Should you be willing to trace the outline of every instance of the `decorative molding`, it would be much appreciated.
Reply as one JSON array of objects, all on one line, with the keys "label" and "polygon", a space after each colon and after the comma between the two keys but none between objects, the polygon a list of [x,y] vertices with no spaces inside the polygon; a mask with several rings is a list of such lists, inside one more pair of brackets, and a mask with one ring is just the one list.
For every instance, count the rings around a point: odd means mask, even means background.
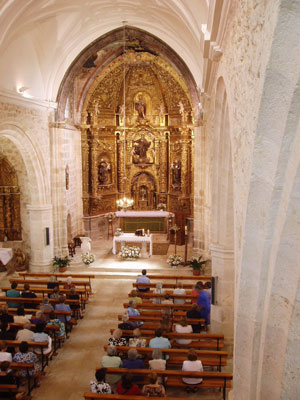
[{"label": "decorative molding", "polygon": [[215,244],[211,244],[210,249],[212,257],[213,258],[218,258],[232,260],[234,259],[234,251],[233,249],[229,249],[221,245]]},{"label": "decorative molding", "polygon": [[52,209],[52,204],[38,205],[34,205],[28,204],[27,207],[28,210],[31,211],[51,211]]},{"label": "decorative molding", "polygon": [[57,104],[56,102],[41,100],[33,98],[25,97],[20,93],[10,90],[4,89],[0,89],[0,100],[21,106],[26,107],[30,107],[51,109],[55,109],[57,108]]}]

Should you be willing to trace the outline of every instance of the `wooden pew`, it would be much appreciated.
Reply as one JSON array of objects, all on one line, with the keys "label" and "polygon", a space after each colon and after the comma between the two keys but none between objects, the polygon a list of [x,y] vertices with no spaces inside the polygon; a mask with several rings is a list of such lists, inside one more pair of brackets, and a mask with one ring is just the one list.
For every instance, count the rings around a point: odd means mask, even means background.
[{"label": "wooden pew", "polygon": [[[219,350],[224,347],[224,334],[217,334],[195,333],[187,333],[165,332],[164,337],[171,339],[191,339],[194,341],[189,345],[180,345],[177,343],[173,344],[176,346],[182,346],[200,348],[214,349]],[[140,329],[142,337],[151,338],[155,337],[155,330],[148,330]],[[122,330],[123,336],[126,337],[133,337],[133,330]],[[110,329],[110,333],[113,335],[114,329]]]},{"label": "wooden pew", "polygon": [[[87,281],[75,281],[71,282],[75,285],[76,290],[78,286],[82,286],[84,287],[85,295],[88,297],[91,292],[89,284]],[[27,283],[31,285],[39,287],[45,285],[46,287],[49,282],[49,280],[48,280],[47,280],[27,279],[25,283]],[[24,279],[9,279],[10,283],[15,282],[18,284],[24,285]],[[64,286],[66,283],[66,281],[56,281],[55,283],[60,287]]]},{"label": "wooden pew", "polygon": [[[144,302],[141,304],[136,304],[136,308],[140,310],[154,310],[158,311],[165,310],[173,309],[180,310],[184,310],[186,311],[191,310],[192,304],[190,303],[181,305],[175,304],[155,304],[151,302]],[[123,303],[123,307],[127,309],[129,305],[128,303]]]},{"label": "wooden pew", "polygon": [[[11,369],[17,373],[20,370],[26,370],[27,388],[27,393],[29,396],[31,392],[34,387],[36,386],[35,381],[35,377],[33,374],[31,377],[30,372],[34,370],[34,364],[32,363],[21,363],[11,362],[10,365],[10,369]],[[31,379],[33,379],[33,383],[31,386]],[[18,378],[18,375],[15,377]],[[1,388],[0,391],[1,393]]]},{"label": "wooden pew", "polygon": [[[50,354],[46,355],[44,353],[44,349],[47,349],[48,345],[48,342],[37,342],[27,341],[29,348],[37,348],[41,350],[41,357],[42,371],[48,364],[48,359],[52,352]],[[21,343],[21,341],[13,340],[4,340],[4,341],[8,347],[11,347],[18,348]]]},{"label": "wooden pew", "polygon": [[[195,350],[198,357],[201,361],[204,366],[217,367],[220,372],[223,365],[224,367],[227,363],[228,353],[224,351],[204,350]],[[178,365],[182,365],[183,361],[187,360],[187,354],[189,350],[188,348],[183,349],[171,348],[169,349],[161,349],[164,354],[169,356],[169,359],[167,360],[167,364]],[[139,353],[147,356],[147,359],[151,359],[152,353],[154,349],[147,347],[139,347],[138,350]],[[124,353],[128,353],[126,352],[134,347],[124,346],[116,346],[118,351]],[[104,349],[107,350],[108,345],[104,345]]]},{"label": "wooden pew", "polygon": [[[144,284],[138,284],[134,282],[132,285],[135,289],[138,285],[140,288],[144,288],[155,289],[156,287],[156,283]],[[162,282],[163,288],[164,289],[173,289],[177,288],[177,284],[175,283],[166,283]],[[183,288],[187,290],[191,290],[195,287],[195,283],[191,284],[185,283],[183,283]],[[205,281],[210,281],[208,280],[207,280]]]},{"label": "wooden pew", "polygon": [[12,400],[26,400],[31,398],[24,393],[26,392],[19,392],[18,386],[16,385],[0,384],[0,392],[5,392],[9,393],[11,397],[8,397]]},{"label": "wooden pew", "polygon": [[[93,274],[81,274],[71,273],[67,272],[66,274],[64,273],[35,273],[23,272],[19,272],[19,275],[23,277],[25,279],[28,277],[46,277],[55,276],[58,278],[65,278],[70,277],[78,279],[79,278],[84,278],[88,279],[89,283],[90,290],[92,291],[91,280],[95,278],[95,275]],[[77,282],[75,281],[76,282],[71,282],[73,283]]]},{"label": "wooden pew", "polygon": [[[16,297],[18,298],[4,296],[0,296],[0,302],[13,303],[24,303],[28,304],[39,305],[43,302],[43,298],[36,297],[38,298],[28,298]],[[73,305],[80,305],[80,301],[76,300],[66,299],[64,304]],[[49,299],[49,303],[52,304],[58,304],[60,300],[56,299]]]},{"label": "wooden pew", "polygon": [[[137,396],[129,395],[107,394],[97,394],[85,392],[83,395],[86,400],[91,400],[89,399],[95,400],[99,399],[124,400],[147,400],[150,398],[147,396]],[[163,398],[167,399],[165,400],[187,400],[187,398],[185,397],[175,397],[177,398],[167,396]]]},{"label": "wooden pew", "polygon": [[217,388],[222,389],[223,393],[223,400],[226,400],[226,389],[232,388],[233,373],[211,372],[192,372],[177,370],[154,370],[136,369],[114,368],[107,368],[106,374],[116,374],[121,375],[128,372],[136,376],[137,375],[143,377],[143,380],[138,382],[138,384],[144,384],[149,382],[148,378],[150,372],[156,372],[159,377],[168,378],[165,383],[166,387],[175,387],[184,388],[190,386],[182,381],[182,377],[197,378],[202,378],[203,380],[200,384],[192,385],[193,387],[204,388]]},{"label": "wooden pew", "polygon": [[[134,316],[130,316],[129,319],[130,321],[145,322],[155,322],[159,323],[162,319],[162,315],[160,315],[156,312],[155,311],[148,315]],[[203,319],[191,319],[187,318],[187,323],[190,324],[200,324],[205,325],[205,320]],[[176,315],[172,317],[173,324],[175,322],[181,321],[179,320],[183,317],[179,316],[176,316]],[[122,321],[122,315],[118,315],[118,320]]]},{"label": "wooden pew", "polygon": [[[159,293],[143,292],[139,292],[137,297],[141,297],[143,299],[148,299],[159,298],[163,299],[164,298],[166,293]],[[170,296],[171,299],[182,299],[190,301],[193,299],[196,299],[197,297],[191,294],[182,295],[180,294],[172,294],[172,292],[167,292]],[[132,297],[131,296],[129,292],[128,297]]]},{"label": "wooden pew", "polygon": [[189,275],[191,276],[185,275],[177,275],[179,276],[171,275],[150,275],[152,274],[146,276],[151,280],[157,280],[161,281],[166,280],[175,280],[176,284],[179,281],[183,280],[200,281],[211,281],[212,276],[195,276]]}]

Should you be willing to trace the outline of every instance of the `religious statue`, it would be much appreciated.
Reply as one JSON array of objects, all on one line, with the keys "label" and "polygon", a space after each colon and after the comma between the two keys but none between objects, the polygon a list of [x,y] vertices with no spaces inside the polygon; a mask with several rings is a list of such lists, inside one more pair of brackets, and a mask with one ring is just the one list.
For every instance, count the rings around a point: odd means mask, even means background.
[{"label": "religious statue", "polygon": [[179,101],[178,105],[179,107],[179,112],[183,118],[184,115],[184,106],[182,102],[183,101]]},{"label": "religious statue", "polygon": [[175,186],[180,186],[181,184],[181,162],[177,160],[171,164],[172,174],[172,185]]},{"label": "religious statue", "polygon": [[151,142],[147,141],[144,134],[142,134],[140,139],[134,141],[133,160],[134,163],[145,163],[149,162],[149,158],[147,156],[147,152],[151,144]]},{"label": "religious statue", "polygon": [[15,270],[18,271],[23,271],[27,269],[28,269],[28,260],[26,257],[26,256],[23,251],[19,248],[18,248],[14,250],[14,254]]},{"label": "religious statue", "polygon": [[138,113],[138,119],[141,120],[145,119],[146,109],[146,107],[141,95],[138,96],[138,100],[135,104],[135,108]]},{"label": "religious statue", "polygon": [[147,200],[147,191],[145,187],[143,186],[141,186],[139,193],[140,200]]},{"label": "religious statue", "polygon": [[98,179],[99,185],[106,185],[110,183],[110,176],[111,168],[110,163],[107,162],[103,159],[102,158],[98,167]]}]

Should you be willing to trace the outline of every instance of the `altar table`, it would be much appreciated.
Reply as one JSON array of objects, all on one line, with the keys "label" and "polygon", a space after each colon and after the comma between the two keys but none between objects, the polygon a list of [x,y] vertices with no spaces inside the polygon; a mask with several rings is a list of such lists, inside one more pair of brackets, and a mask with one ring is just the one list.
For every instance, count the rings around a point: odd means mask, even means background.
[{"label": "altar table", "polygon": [[126,242],[141,243],[144,248],[143,244],[144,246],[148,242],[150,246],[149,251],[149,256],[153,255],[152,254],[152,233],[148,236],[137,236],[133,233],[124,233],[119,236],[114,236],[113,241],[113,246],[112,253],[116,255],[116,244],[117,242],[121,242],[121,246],[124,246]]},{"label": "altar table", "polygon": [[167,221],[170,214],[174,217],[174,214],[167,211],[119,211],[115,213],[116,217],[120,219],[120,226],[123,231],[128,232],[134,232],[138,229],[144,228],[146,232],[148,229],[152,232],[167,232]]}]

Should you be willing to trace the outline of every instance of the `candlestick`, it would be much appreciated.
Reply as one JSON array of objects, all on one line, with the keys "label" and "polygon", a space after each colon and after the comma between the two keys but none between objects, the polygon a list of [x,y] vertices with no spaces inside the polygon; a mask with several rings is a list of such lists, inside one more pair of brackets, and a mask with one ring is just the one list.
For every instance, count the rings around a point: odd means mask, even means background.
[{"label": "candlestick", "polygon": [[187,237],[188,233],[188,229],[186,224],[185,229],[185,234]]}]

